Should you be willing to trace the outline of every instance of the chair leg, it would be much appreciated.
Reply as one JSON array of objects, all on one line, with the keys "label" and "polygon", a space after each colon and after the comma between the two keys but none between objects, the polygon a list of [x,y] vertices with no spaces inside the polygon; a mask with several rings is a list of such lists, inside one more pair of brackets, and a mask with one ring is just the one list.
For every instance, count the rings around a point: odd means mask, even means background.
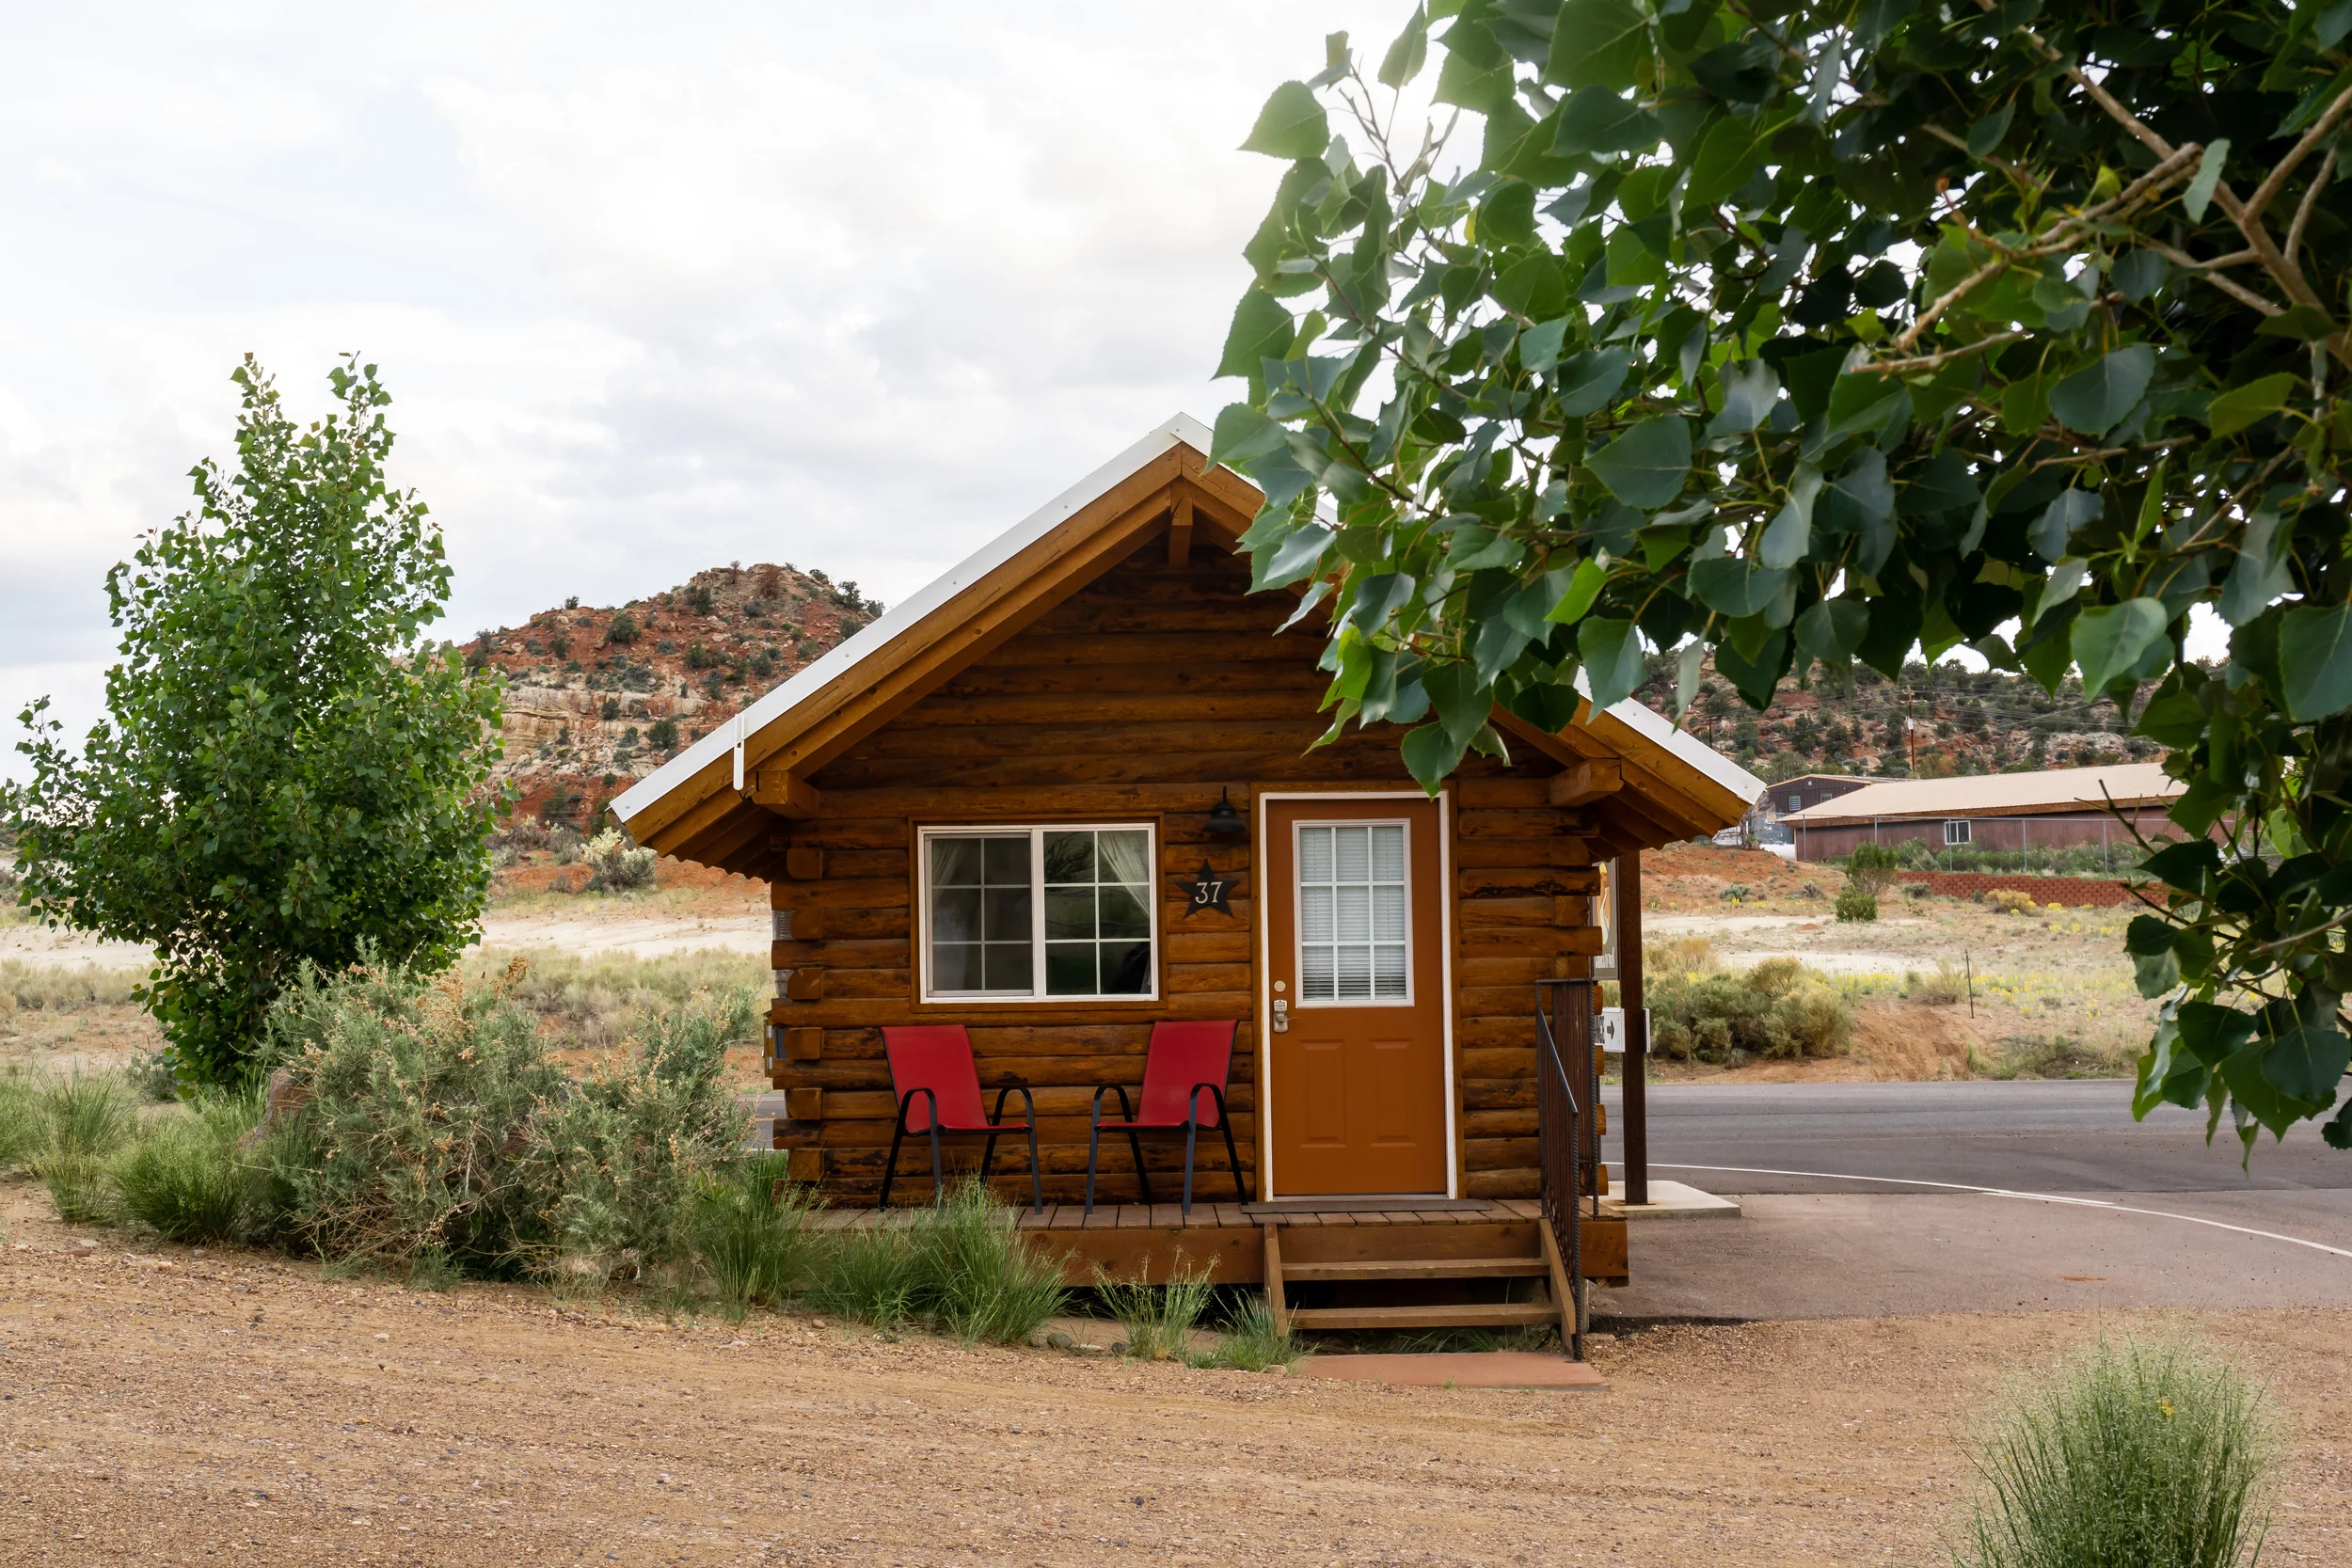
[{"label": "chair leg", "polygon": [[1147,1207],[1153,1203],[1143,1158],[1139,1137],[1134,1131],[1129,1131],[1128,1135],[1141,1196],[1141,1200]]},{"label": "chair leg", "polygon": [[1192,1200],[1198,1125],[1196,1121],[1188,1119],[1186,1125],[1185,1157],[1182,1206],[1181,1212],[1188,1218]]},{"label": "chair leg", "polygon": [[944,1172],[938,1122],[935,1114],[930,1129],[935,1207],[944,1207],[945,1197]]},{"label": "chair leg", "polygon": [[894,1135],[877,1206],[878,1210],[886,1209],[896,1166],[905,1129],[903,1115],[894,1128]]},{"label": "chair leg", "polygon": [[979,1178],[984,1187],[988,1180],[993,1162],[993,1153],[997,1135],[992,1132],[984,1141],[983,1157],[979,1170]]},{"label": "chair leg", "polygon": [[1236,1190],[1236,1202],[1245,1204],[1248,1200],[1241,1175],[1241,1168],[1231,1131],[1231,1115],[1220,1115],[1220,1126],[1228,1149],[1230,1165]]},{"label": "chair leg", "polygon": [[1090,1215],[1094,1207],[1099,1150],[1099,1125],[1090,1129],[1089,1160],[1086,1178],[1085,1199],[1085,1212]]}]

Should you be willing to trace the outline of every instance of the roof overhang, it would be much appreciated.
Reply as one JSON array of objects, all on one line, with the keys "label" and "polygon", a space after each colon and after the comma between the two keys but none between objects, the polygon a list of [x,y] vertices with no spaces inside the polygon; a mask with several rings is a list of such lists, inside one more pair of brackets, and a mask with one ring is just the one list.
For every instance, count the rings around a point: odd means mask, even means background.
[{"label": "roof overhang", "polygon": [[[818,810],[810,776],[963,668],[979,659],[1157,534],[1182,530],[1191,541],[1232,548],[1263,500],[1255,487],[1231,470],[1205,463],[1213,434],[1198,420],[1179,414],[688,748],[614,800],[612,807],[636,840],[666,853],[741,869],[770,857],[753,847],[785,820]],[[1498,711],[1501,727],[1566,764],[1608,758],[1623,765],[1625,784],[1591,805],[1605,835],[1631,848],[1712,832],[1743,817],[1764,783],[1629,699],[1597,715],[1585,704],[1569,728],[1550,736]]]}]

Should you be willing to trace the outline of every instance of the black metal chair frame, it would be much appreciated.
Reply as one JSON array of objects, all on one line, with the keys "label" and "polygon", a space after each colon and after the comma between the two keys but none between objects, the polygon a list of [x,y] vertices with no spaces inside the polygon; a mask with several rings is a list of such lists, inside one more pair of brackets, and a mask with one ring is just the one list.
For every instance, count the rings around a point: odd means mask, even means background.
[{"label": "black metal chair frame", "polygon": [[1094,1205],[1103,1095],[1116,1091],[1120,1100],[1121,1120],[1130,1124],[1125,1129],[1145,1205],[1153,1202],[1139,1142],[1142,1133],[1171,1136],[1181,1130],[1186,1143],[1182,1212],[1188,1216],[1192,1206],[1200,1097],[1204,1091],[1213,1097],[1229,1155],[1229,1164],[1236,1190],[1236,1202],[1248,1202],[1222,1088],[1205,1082],[1197,1085],[1189,1091],[1187,1118],[1181,1124],[1159,1128],[1136,1128],[1130,1102],[1123,1085],[1098,1086],[1093,1098],[1085,1208],[1090,1215]]},{"label": "black metal chair frame", "polygon": [[1002,1125],[1005,1103],[1010,1093],[1020,1092],[1025,1103],[1025,1124],[1028,1149],[1034,1211],[1043,1212],[1041,1182],[1033,1097],[1026,1086],[1001,1088],[987,1127],[945,1129],[941,1128],[935,1090],[920,1085],[901,1097],[887,1166],[876,1207],[886,1210],[902,1141],[907,1132],[912,1104],[918,1095],[927,1098],[930,1111],[929,1131],[936,1205],[944,1202],[946,1193],[941,1138],[984,1136],[986,1140],[978,1178],[984,1184],[988,1179],[996,1139],[1009,1130]]}]

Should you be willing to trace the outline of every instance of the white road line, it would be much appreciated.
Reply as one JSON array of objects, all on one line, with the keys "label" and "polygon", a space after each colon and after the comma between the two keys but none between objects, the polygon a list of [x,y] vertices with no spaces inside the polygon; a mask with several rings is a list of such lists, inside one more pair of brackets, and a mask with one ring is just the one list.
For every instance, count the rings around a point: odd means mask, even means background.
[{"label": "white road line", "polygon": [[2352,1260],[2352,1251],[2313,1241],[2181,1213],[2145,1209],[2096,1199],[1931,1180],[1747,1167],[1728,1167],[1652,1162],[1651,1168],[1776,1176],[1922,1186],[2053,1204],[2095,1208],[2113,1212],[2174,1220],[2294,1244]]}]

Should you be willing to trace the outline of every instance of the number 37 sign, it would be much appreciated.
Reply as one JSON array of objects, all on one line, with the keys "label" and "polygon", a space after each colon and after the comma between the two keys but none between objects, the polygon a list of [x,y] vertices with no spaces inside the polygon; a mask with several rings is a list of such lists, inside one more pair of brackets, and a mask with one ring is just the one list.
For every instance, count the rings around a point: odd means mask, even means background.
[{"label": "number 37 sign", "polygon": [[1229,895],[1233,883],[1232,879],[1217,878],[1204,858],[1195,879],[1181,884],[1187,895],[1186,916],[1200,910],[1210,910],[1230,915]]}]

